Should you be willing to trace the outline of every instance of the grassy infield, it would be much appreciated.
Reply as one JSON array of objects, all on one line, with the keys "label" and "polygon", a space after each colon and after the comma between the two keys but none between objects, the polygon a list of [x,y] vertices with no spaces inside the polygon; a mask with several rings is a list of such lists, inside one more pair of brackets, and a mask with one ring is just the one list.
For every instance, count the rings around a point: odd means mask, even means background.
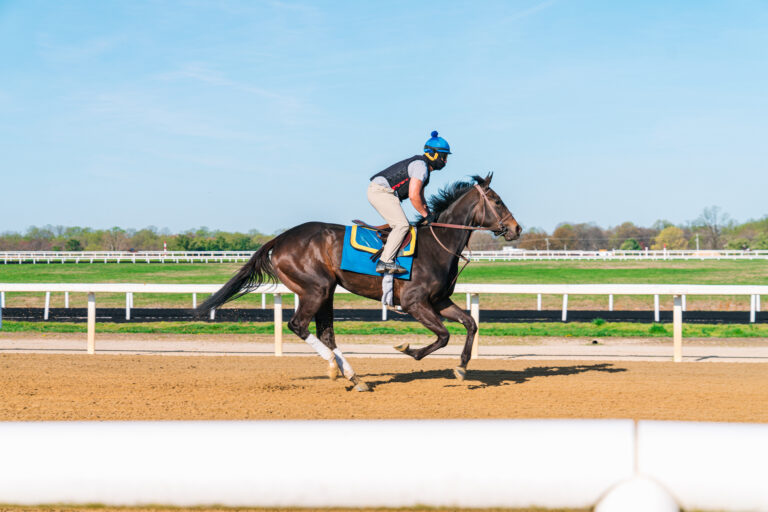
[{"label": "grassy infield", "polygon": [[[460,282],[485,283],[674,283],[699,284],[768,284],[768,261],[717,261],[659,262],[528,262],[472,263],[462,275]],[[95,264],[76,264],[0,265],[0,282],[105,282],[224,283],[241,264]],[[483,336],[671,337],[671,325],[618,323],[606,323],[599,320],[591,323],[555,323],[483,324]],[[215,334],[220,333],[273,333],[272,323],[163,322],[140,324],[97,324],[98,332]],[[420,324],[399,322],[340,322],[335,325],[337,334],[429,334]],[[684,325],[684,337],[768,337],[768,325]],[[84,332],[85,324],[5,321],[2,329],[7,332]],[[135,307],[191,307],[191,298],[178,295],[145,294],[135,297]],[[535,307],[535,296],[500,297],[482,297],[483,307],[521,309]],[[743,299],[717,297],[688,300],[689,309],[721,308],[747,310]],[[6,294],[6,306],[42,306],[42,294]],[[605,298],[571,297],[568,304],[573,309],[606,309]],[[616,309],[651,309],[651,297],[616,298]],[[355,296],[337,295],[336,307],[379,307],[375,302]],[[124,307],[124,296],[104,294],[97,296],[98,306]],[[235,303],[235,307],[260,307],[260,296],[248,296]],[[560,297],[544,297],[544,309],[558,309]],[[71,307],[84,307],[85,298],[72,293]],[[464,334],[463,326],[450,323],[448,327],[453,334]],[[64,298],[53,296],[51,307],[62,307]],[[292,297],[287,295],[285,307],[292,307]],[[453,298],[463,305],[464,295]]]}]

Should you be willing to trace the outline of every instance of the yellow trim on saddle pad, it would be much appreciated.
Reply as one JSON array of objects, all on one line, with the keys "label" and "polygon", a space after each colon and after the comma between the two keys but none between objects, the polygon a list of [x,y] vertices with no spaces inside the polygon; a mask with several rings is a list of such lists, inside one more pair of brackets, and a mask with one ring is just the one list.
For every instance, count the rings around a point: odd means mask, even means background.
[{"label": "yellow trim on saddle pad", "polygon": [[[375,230],[356,225],[352,225],[350,235],[350,245],[354,248],[361,251],[371,253],[375,253],[379,251],[379,248],[374,248],[363,245],[357,243],[356,238],[358,228],[364,229],[375,232]],[[402,256],[411,256],[415,253],[416,231],[415,227],[410,226],[411,240],[407,246],[403,250]]]}]

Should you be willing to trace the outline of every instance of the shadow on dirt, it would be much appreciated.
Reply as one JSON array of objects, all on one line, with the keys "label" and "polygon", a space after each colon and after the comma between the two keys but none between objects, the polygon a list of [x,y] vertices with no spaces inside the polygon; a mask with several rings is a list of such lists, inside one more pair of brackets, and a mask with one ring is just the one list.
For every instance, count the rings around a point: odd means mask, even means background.
[{"label": "shadow on dirt", "polygon": [[[546,366],[530,367],[520,371],[496,370],[468,370],[466,379],[463,383],[456,380],[451,369],[432,370],[403,374],[388,373],[363,375],[363,378],[371,388],[392,383],[408,383],[422,380],[439,379],[446,379],[454,381],[446,387],[464,387],[468,389],[478,389],[515,384],[523,384],[535,378],[544,377],[575,375],[588,372],[600,372],[615,373],[628,371],[627,369],[615,367],[611,364],[603,363],[603,364],[563,366]],[[390,377],[390,379],[374,380],[378,378],[385,378]]]}]

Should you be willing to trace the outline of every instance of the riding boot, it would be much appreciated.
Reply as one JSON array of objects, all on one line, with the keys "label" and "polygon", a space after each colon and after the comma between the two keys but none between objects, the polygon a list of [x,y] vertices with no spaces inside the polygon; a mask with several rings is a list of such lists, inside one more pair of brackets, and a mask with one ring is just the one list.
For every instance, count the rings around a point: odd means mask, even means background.
[{"label": "riding boot", "polygon": [[384,262],[379,260],[376,267],[376,272],[382,274],[403,274],[409,272],[403,267],[395,262]]}]

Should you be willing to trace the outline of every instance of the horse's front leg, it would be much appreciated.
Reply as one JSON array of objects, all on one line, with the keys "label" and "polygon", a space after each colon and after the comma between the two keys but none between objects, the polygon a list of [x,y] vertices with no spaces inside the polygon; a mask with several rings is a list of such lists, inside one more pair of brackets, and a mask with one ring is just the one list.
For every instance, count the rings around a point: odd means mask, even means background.
[{"label": "horse's front leg", "polygon": [[445,318],[459,322],[467,329],[467,336],[461,357],[460,365],[454,369],[454,374],[458,380],[464,380],[468,363],[471,358],[472,347],[477,329],[476,323],[470,315],[450,300],[447,299],[437,305],[440,313]]},{"label": "horse's front leg", "polygon": [[405,310],[426,327],[437,335],[436,341],[431,344],[419,349],[412,349],[407,342],[393,347],[397,350],[413,357],[414,359],[419,360],[437,350],[446,346],[449,339],[449,333],[443,324],[440,317],[433,306],[427,300],[410,306]]}]

